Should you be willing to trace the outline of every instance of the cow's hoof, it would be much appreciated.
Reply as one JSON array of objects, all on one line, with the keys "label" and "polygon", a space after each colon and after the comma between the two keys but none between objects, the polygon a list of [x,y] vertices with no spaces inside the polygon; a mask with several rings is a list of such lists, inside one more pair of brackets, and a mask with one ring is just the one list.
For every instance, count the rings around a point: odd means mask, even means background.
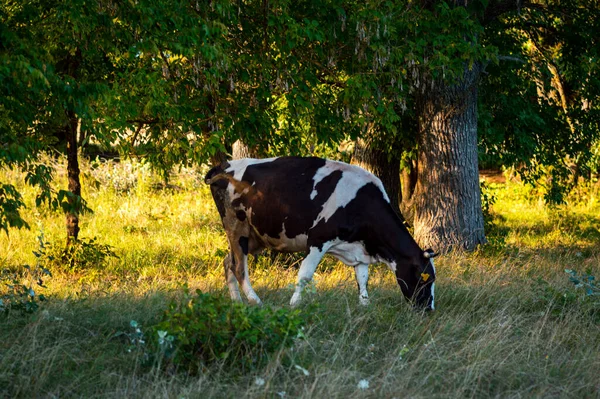
[{"label": "cow's hoof", "polygon": [[248,297],[248,303],[255,306],[262,306],[262,302],[258,296],[254,295],[252,297],[252,295]]},{"label": "cow's hoof", "polygon": [[293,308],[297,307],[300,304],[301,300],[301,295],[298,293],[294,293],[290,301],[290,306]]}]

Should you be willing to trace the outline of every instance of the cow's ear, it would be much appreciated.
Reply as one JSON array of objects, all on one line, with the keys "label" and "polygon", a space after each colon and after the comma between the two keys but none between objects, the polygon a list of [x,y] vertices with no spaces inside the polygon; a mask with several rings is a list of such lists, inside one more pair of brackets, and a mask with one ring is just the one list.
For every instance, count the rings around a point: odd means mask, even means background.
[{"label": "cow's ear", "polygon": [[435,253],[432,249],[426,249],[423,254],[425,258],[429,258],[428,259],[436,257],[439,254]]}]

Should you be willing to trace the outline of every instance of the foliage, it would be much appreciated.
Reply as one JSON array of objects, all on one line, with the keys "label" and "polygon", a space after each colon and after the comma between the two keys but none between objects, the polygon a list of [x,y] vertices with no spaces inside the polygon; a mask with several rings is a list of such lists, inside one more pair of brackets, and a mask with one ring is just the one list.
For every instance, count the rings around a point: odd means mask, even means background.
[{"label": "foliage", "polygon": [[38,250],[33,252],[37,260],[35,266],[23,265],[20,271],[12,271],[7,268],[3,268],[0,272],[0,305],[0,313],[10,314],[14,312],[27,313],[32,313],[38,310],[39,303],[46,300],[45,296],[36,292],[37,287],[46,288],[44,285],[44,279],[52,276],[51,272],[42,265],[46,256],[46,244],[44,240],[43,232],[38,237]]},{"label": "foliage", "polygon": [[262,364],[276,351],[293,345],[296,340],[303,337],[303,331],[306,320],[301,311],[282,308],[275,310],[268,307],[256,307],[234,302],[223,296],[205,293],[197,289],[195,297],[186,289],[184,299],[179,302],[172,302],[164,313],[162,321],[151,328],[152,344],[164,356],[166,361],[178,367],[195,372],[203,365],[219,362],[244,368],[252,368]]},{"label": "foliage", "polygon": [[20,194],[13,185],[7,184],[0,184],[0,230],[4,230],[7,235],[9,227],[24,228],[22,227],[28,228],[29,226],[21,217],[19,210],[24,207],[24,203]]},{"label": "foliage", "polygon": [[72,241],[66,246],[56,243],[51,245],[47,256],[46,257],[49,267],[53,267],[59,270],[71,272],[79,272],[94,268],[98,268],[104,264],[109,258],[118,258],[112,246],[100,243],[96,237],[91,238],[80,238]]},{"label": "foliage", "polygon": [[484,219],[485,227],[486,231],[493,227],[493,221],[492,208],[494,204],[497,200],[494,190],[489,184],[482,180],[480,183],[481,197],[482,211]]},{"label": "foliage", "polygon": [[546,202],[560,204],[578,182],[579,177],[590,178],[597,162],[593,157],[593,149],[600,138],[598,98],[600,87],[600,66],[598,62],[598,21],[595,10],[598,6],[594,1],[584,0],[573,1],[551,0],[507,14],[487,27],[484,43],[500,48],[497,62],[489,64],[481,86],[479,131],[482,158],[487,165],[518,167],[522,178],[530,184],[544,186]]},{"label": "foliage", "polygon": [[[585,295],[593,299],[600,296],[600,287],[596,283],[595,276],[589,273],[592,271],[588,270],[585,274],[579,274],[576,270],[570,269],[565,269],[565,273],[569,274],[569,280],[574,284],[575,288],[582,289],[585,291]],[[600,304],[600,302],[596,301],[596,304]]]}]

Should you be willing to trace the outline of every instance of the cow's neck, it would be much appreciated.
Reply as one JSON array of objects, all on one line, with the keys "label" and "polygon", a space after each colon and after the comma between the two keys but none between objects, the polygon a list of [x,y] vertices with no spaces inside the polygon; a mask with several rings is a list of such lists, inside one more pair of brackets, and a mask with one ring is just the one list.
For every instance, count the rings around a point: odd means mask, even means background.
[{"label": "cow's neck", "polygon": [[391,212],[381,223],[381,228],[376,230],[375,235],[376,251],[378,255],[384,259],[397,264],[404,264],[408,262],[413,263],[417,262],[423,252],[401,221],[389,207]]}]

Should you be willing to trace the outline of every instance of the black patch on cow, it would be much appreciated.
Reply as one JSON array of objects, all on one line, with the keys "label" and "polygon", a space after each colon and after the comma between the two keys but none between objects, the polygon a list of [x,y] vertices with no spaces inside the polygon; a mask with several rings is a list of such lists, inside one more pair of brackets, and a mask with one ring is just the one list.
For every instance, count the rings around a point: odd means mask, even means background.
[{"label": "black patch on cow", "polygon": [[314,199],[310,198],[313,188],[314,182],[313,178],[319,168],[323,167],[326,163],[325,159],[316,158],[282,157],[270,162],[249,165],[246,169],[242,179],[254,186],[256,195],[240,197],[246,208],[253,208],[253,225],[260,235],[267,235],[274,238],[279,238],[284,225],[286,237],[292,238],[308,232],[326,200],[329,198],[341,176],[341,172],[335,171],[316,185],[317,195]]},{"label": "black patch on cow", "polygon": [[239,239],[239,244],[242,250],[245,255],[248,255],[249,250],[248,249],[248,237],[242,236]]},{"label": "black patch on cow", "polygon": [[226,206],[225,202],[227,201],[226,195],[226,191],[213,184],[211,187],[211,192],[216,206],[220,216],[223,218],[225,217]]},{"label": "black patch on cow", "polygon": [[242,222],[246,220],[246,213],[242,210],[237,210],[236,212],[236,216],[238,220],[242,221]]},{"label": "black patch on cow", "polygon": [[234,209],[239,207],[244,201],[243,202],[243,198],[240,197],[235,199],[231,202],[231,205]]}]

